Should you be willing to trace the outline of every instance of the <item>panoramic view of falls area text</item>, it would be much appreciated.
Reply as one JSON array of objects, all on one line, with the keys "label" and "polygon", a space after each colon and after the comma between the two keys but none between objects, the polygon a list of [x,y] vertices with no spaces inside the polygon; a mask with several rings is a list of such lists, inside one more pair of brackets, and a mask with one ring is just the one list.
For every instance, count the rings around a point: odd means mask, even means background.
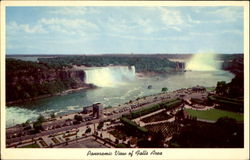
[{"label": "panoramic view of falls area text", "polygon": [[[5,104],[4,109],[6,134],[6,148],[158,148],[244,148],[244,119],[246,112],[244,104],[244,71],[243,32],[242,7],[186,7],[140,7],[91,6],[87,7],[26,7],[20,8],[10,7],[6,8],[6,34],[5,79]],[[100,153],[92,149],[88,154],[92,156]],[[234,21],[224,15],[225,11],[234,17]],[[153,155],[162,155],[161,151],[154,151]]]}]

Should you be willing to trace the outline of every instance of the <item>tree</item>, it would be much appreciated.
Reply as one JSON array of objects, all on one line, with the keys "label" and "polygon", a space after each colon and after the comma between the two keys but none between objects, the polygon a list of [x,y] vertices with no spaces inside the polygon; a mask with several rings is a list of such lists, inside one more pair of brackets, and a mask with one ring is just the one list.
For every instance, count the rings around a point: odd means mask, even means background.
[{"label": "tree", "polygon": [[104,122],[100,122],[97,127],[98,131],[99,130],[104,126]]},{"label": "tree", "polygon": [[33,123],[33,127],[36,132],[39,132],[40,130],[44,130],[44,129],[42,125],[43,122],[45,122],[45,119],[43,115],[39,115],[39,116],[36,121],[36,122]]},{"label": "tree", "polygon": [[218,83],[217,81],[216,93],[220,95],[224,95],[227,94],[228,86],[225,81],[219,81]]},{"label": "tree", "polygon": [[115,143],[118,144],[119,142],[119,140],[117,139],[115,139]]},{"label": "tree", "polygon": [[41,122],[36,121],[36,122],[33,123],[33,127],[36,132],[38,132],[44,129],[43,128],[43,127]]},{"label": "tree", "polygon": [[222,128],[226,129],[229,133],[232,133],[236,130],[237,126],[237,121],[235,119],[227,117],[223,117],[219,118],[216,122],[216,126],[217,125]]},{"label": "tree", "polygon": [[163,87],[162,90],[162,92],[167,92],[168,90],[168,88],[167,87]]},{"label": "tree", "polygon": [[85,132],[86,134],[91,132],[91,128],[87,128]]},{"label": "tree", "polygon": [[52,117],[50,118],[55,118],[55,113],[54,112],[50,115]]},{"label": "tree", "polygon": [[38,119],[37,117],[37,122],[43,123],[44,121],[45,123],[45,119],[43,115],[39,115]]},{"label": "tree", "polygon": [[174,135],[169,144],[170,147],[174,147],[195,148],[220,148],[218,147],[225,148],[236,148],[243,147],[244,138],[243,133],[243,127],[244,129],[243,123],[236,123],[236,121],[235,120],[230,118],[224,117],[225,118],[221,118],[215,123],[207,123],[203,122],[195,123],[189,123],[191,124],[185,126],[181,129],[180,133]]},{"label": "tree", "polygon": [[32,121],[28,120],[24,123],[29,124],[30,124],[30,122]]},{"label": "tree", "polygon": [[76,115],[75,114],[74,119],[78,121],[82,121],[83,120],[82,116],[78,115]]}]

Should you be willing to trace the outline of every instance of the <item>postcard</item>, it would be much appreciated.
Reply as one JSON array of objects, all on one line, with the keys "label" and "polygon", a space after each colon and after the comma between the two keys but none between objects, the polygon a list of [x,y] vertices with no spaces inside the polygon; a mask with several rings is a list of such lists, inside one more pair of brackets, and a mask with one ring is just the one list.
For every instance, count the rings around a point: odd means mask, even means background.
[{"label": "postcard", "polygon": [[73,4],[67,1],[61,2],[41,2],[1,2],[1,153],[2,159],[194,159],[249,159],[249,93],[248,89],[249,79],[249,2],[151,2],[147,1],[133,2],[77,2]]}]

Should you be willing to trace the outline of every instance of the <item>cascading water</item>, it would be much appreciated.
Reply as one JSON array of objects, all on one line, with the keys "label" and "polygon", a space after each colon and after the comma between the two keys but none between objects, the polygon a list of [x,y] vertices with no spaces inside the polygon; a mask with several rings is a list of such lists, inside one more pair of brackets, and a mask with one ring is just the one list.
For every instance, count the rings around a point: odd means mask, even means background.
[{"label": "cascading water", "polygon": [[15,124],[19,124],[24,123],[28,120],[34,120],[40,115],[34,111],[24,108],[16,107],[7,107],[6,110],[6,127],[14,126]]},{"label": "cascading water", "polygon": [[[160,93],[163,87],[167,86],[170,92],[181,88],[186,88],[198,85],[202,85],[206,87],[212,86],[216,86],[218,81],[223,81],[230,82],[234,75],[229,72],[219,70],[211,72],[210,71],[196,72],[184,72],[181,74],[168,74],[165,76],[156,76],[140,78],[136,78],[135,73],[135,67],[122,67],[118,66],[116,67],[98,67],[86,69],[86,80],[88,83],[92,83],[98,86],[105,86],[100,88],[91,90],[84,90],[60,96],[50,97],[26,103],[19,106],[6,107],[6,126],[8,127],[25,122],[29,119],[34,120],[41,114],[48,118],[52,112],[58,115],[81,111],[83,106],[88,106],[94,103],[99,102],[107,106],[114,106],[114,107],[139,97]],[[148,87],[149,84],[153,86],[149,91]],[[120,84],[127,84],[125,85],[118,85]],[[115,89],[111,87],[117,87]]]},{"label": "cascading water", "polygon": [[216,56],[218,55],[211,53],[197,53],[199,54],[194,54],[192,58],[187,62],[186,67],[187,70],[200,71],[213,71],[220,70],[221,68],[221,63],[216,60]]},{"label": "cascading water", "polygon": [[90,83],[100,87],[113,87],[119,85],[124,84],[127,82],[135,80],[135,67],[133,66],[130,67],[126,66],[112,66],[108,67],[97,67],[85,70],[86,74],[86,83]]}]

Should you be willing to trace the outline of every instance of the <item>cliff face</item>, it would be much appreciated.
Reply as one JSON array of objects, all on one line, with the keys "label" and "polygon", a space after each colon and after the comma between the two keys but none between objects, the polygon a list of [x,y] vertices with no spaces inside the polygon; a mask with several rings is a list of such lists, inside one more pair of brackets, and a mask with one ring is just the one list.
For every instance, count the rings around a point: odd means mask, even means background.
[{"label": "cliff face", "polygon": [[6,101],[9,102],[14,101],[31,100],[40,96],[53,95],[57,94],[69,89],[75,89],[80,87],[87,88],[92,88],[93,86],[85,83],[85,71],[81,70],[66,68],[55,68],[41,64],[20,61],[14,60],[7,60],[6,63]]},{"label": "cliff face", "polygon": [[21,70],[22,71],[17,71],[7,77],[6,78],[6,82],[7,86],[12,85],[17,85],[21,82],[32,85],[33,84],[41,84],[48,83],[60,80],[62,81],[66,81],[73,80],[77,83],[78,86],[84,85],[85,77],[85,72],[82,70],[59,70],[51,69],[44,71],[38,70],[35,72],[29,72]]},{"label": "cliff face", "polygon": [[227,70],[237,75],[239,74],[243,74],[244,68],[244,59],[242,58],[237,58],[235,59],[234,59],[230,61],[224,61],[222,65],[222,69]]},{"label": "cliff face", "polygon": [[234,73],[235,76],[229,84],[228,82],[228,87],[229,87],[228,91],[230,96],[235,97],[243,97],[244,95],[244,59],[242,58],[236,58],[230,61],[225,61],[222,66],[222,69],[227,70],[233,73]]}]

